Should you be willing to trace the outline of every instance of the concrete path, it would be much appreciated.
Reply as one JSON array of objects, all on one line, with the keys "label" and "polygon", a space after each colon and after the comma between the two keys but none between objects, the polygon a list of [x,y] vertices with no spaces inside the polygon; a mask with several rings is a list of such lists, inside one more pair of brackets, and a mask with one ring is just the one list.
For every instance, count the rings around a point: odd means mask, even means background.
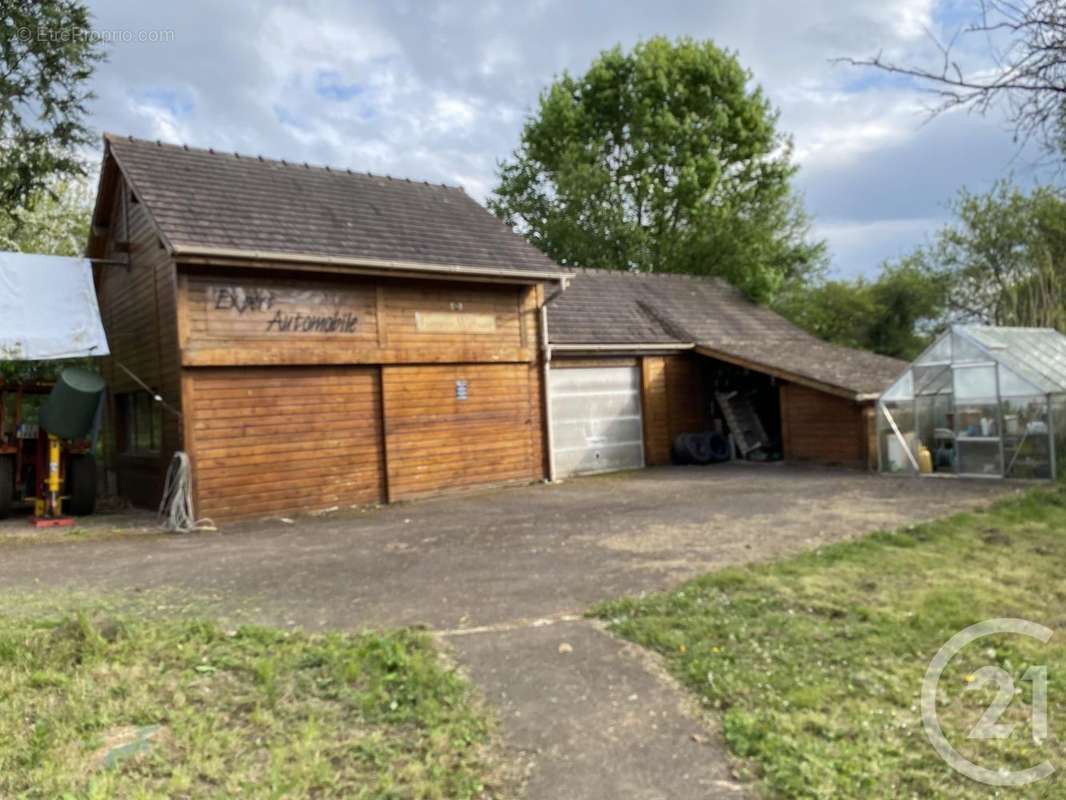
[{"label": "concrete path", "polygon": [[722,741],[703,722],[682,691],[651,662],[651,655],[605,634],[592,621],[564,621],[443,637],[460,653],[461,660],[498,712],[508,748],[528,769],[526,796],[532,800],[559,800],[563,798],[601,798],[641,800],[691,800],[721,797],[740,798],[749,796],[744,787],[733,779]]},{"label": "concrete path", "polygon": [[0,525],[0,587],[35,590],[73,589],[114,593],[164,590],[225,617],[315,629],[423,625],[436,632],[499,710],[507,749],[525,765],[528,798],[635,800],[742,796],[719,738],[645,652],[610,637],[581,615],[595,602],[673,586],[682,579],[729,565],[776,558],[826,543],[974,507],[1016,488],[1000,483],[893,479],[856,473],[772,465],[726,465],[710,468],[664,468],[572,481],[556,486],[532,486],[285,522],[275,520],[235,526],[218,535],[154,536],[48,543],[6,540]]}]

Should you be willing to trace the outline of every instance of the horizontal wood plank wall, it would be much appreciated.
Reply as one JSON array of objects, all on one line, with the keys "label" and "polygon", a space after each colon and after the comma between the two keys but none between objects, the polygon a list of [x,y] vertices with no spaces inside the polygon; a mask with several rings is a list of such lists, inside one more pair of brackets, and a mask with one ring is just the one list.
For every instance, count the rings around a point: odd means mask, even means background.
[{"label": "horizontal wood plank wall", "polygon": [[781,404],[784,452],[786,460],[805,461],[865,468],[867,459],[867,428],[862,406],[846,399],[796,384],[781,384]]},{"label": "horizontal wood plank wall", "polygon": [[648,465],[670,464],[673,440],[681,433],[701,431],[708,427],[702,373],[704,362],[699,357],[684,354],[665,356],[646,356],[642,358],[642,397],[645,439],[645,460]]},{"label": "horizontal wood plank wall", "polygon": [[192,411],[188,420],[190,453],[194,461],[197,514],[219,521],[373,503],[384,501],[384,454],[382,448],[380,376],[376,367],[189,369],[185,371],[186,404]]},{"label": "horizontal wood plank wall", "polygon": [[[296,274],[284,276],[213,271],[205,274],[202,267],[183,272],[180,279],[183,328],[181,339],[182,361],[186,366],[288,365],[301,364],[372,364],[536,361],[537,357],[537,312],[535,302],[530,307],[528,287],[360,277],[344,278]],[[281,329],[283,323],[299,327],[310,316],[326,322],[335,318],[337,331]]]},{"label": "horizontal wood plank wall", "polygon": [[101,267],[98,285],[98,299],[111,355],[103,360],[103,368],[110,392],[110,465],[116,470],[119,492],[138,506],[154,508],[159,504],[165,472],[175,450],[182,448],[182,433],[179,417],[165,410],[162,417],[161,448],[158,454],[132,456],[115,452],[115,393],[139,391],[140,387],[117,363],[122,364],[162,396],[169,406],[181,411],[180,367],[177,346],[176,270],[163,247],[143,204],[132,202],[128,187],[120,178],[114,196],[105,258],[124,262],[128,256],[115,245],[128,239],[130,267],[110,264]]},{"label": "horizontal wood plank wall", "polygon": [[[539,445],[542,430],[536,365],[518,364],[501,365],[465,364],[444,366],[383,366],[382,375],[389,500],[401,500],[452,490],[503,483],[536,480],[543,478],[543,453]],[[457,398],[457,381],[465,381],[467,400]]]}]

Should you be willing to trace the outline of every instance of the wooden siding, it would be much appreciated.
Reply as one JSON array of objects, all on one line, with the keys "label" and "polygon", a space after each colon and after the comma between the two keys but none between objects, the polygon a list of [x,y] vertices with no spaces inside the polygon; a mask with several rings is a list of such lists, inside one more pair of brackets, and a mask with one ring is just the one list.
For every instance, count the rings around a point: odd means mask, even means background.
[{"label": "wooden siding", "polygon": [[[185,366],[230,366],[245,365],[454,363],[465,362],[529,362],[537,360],[537,303],[533,288],[434,281],[401,281],[369,277],[336,278],[295,273],[280,278],[276,273],[220,271],[183,273],[179,276],[182,362]],[[338,316],[342,322],[354,321],[349,328],[326,333],[317,330],[283,331],[271,323],[280,312],[290,319],[297,313],[307,314],[317,306],[321,317]]]},{"label": "wooden siding", "polygon": [[640,365],[636,357],[577,357],[561,356],[554,352],[550,368],[557,369],[601,367],[635,367]]},{"label": "wooden siding", "polygon": [[[453,490],[511,482],[527,482],[544,478],[542,440],[540,372],[536,364],[485,365],[485,363],[441,366],[383,366],[382,375],[389,500],[400,500]],[[465,381],[467,399],[457,398],[457,381]]]},{"label": "wooden siding", "polygon": [[708,425],[703,379],[703,371],[706,365],[705,359],[690,355],[678,355],[665,357],[666,377],[666,388],[669,412],[669,439],[671,443],[680,433],[706,430]]},{"label": "wooden siding", "polygon": [[379,370],[375,368],[298,368],[186,369],[184,379],[189,435],[187,445],[195,468],[196,513],[218,521],[374,503],[385,499]]},{"label": "wooden siding", "polygon": [[164,409],[162,420],[161,450],[158,454],[133,456],[116,453],[115,430],[116,418],[114,396],[118,393],[137,391],[140,387],[118,364],[122,364],[162,396],[169,406],[181,411],[180,371],[177,349],[177,328],[176,277],[173,263],[163,248],[144,205],[133,202],[124,181],[119,179],[113,197],[107,246],[102,257],[119,261],[127,259],[116,243],[128,241],[130,267],[112,264],[100,267],[97,288],[102,317],[111,353],[102,366],[110,391],[109,418],[111,422],[108,462],[116,471],[119,492],[141,507],[155,507],[160,499],[165,472],[175,450],[180,449],[183,436],[179,417]]},{"label": "wooden siding", "polygon": [[687,355],[647,356],[642,358],[642,398],[645,439],[645,462],[650,465],[670,464],[672,444],[679,433],[706,430],[707,418],[701,359]]},{"label": "wooden siding", "polygon": [[862,468],[866,468],[869,449],[867,444],[868,434],[867,420],[863,405],[798,384],[782,383],[780,390],[782,433],[785,459],[796,461],[809,461]]}]

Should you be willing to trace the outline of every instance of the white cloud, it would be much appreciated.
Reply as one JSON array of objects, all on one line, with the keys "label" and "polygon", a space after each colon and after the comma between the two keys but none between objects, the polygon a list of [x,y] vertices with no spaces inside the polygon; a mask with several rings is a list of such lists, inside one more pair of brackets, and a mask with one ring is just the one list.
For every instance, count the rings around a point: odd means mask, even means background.
[{"label": "white cloud", "polygon": [[[429,5],[411,0],[314,0],[302,6],[276,0],[241,6],[198,0],[162,5],[123,0],[98,0],[91,5],[99,28],[173,29],[173,42],[163,45],[115,45],[96,78],[95,123],[100,129],[427,180],[463,184],[474,198],[483,199],[495,183],[496,163],[514,150],[525,114],[535,106],[539,92],[564,69],[580,74],[600,51],[619,43],[625,48],[654,35],[708,37],[736,53],[781,112],[781,128],[794,135],[800,186],[828,238],[841,271],[868,270],[899,242],[914,242],[959,185],[980,188],[1012,167],[1013,144],[998,124],[963,115],[926,125],[920,96],[908,84],[830,62],[837,56],[868,56],[880,51],[905,62],[936,57],[925,29],[943,34],[959,24],[959,0],[806,0],[721,0],[672,0],[623,8],[608,0],[577,4],[548,0],[521,4],[456,0]],[[976,52],[965,53],[971,68],[984,66]],[[168,104],[167,93],[191,101]]]},{"label": "white cloud", "polygon": [[477,108],[469,100],[437,92],[433,101],[432,112],[429,119],[430,125],[438,131],[466,130],[472,127],[478,116]]},{"label": "white cloud", "polygon": [[934,12],[935,4],[934,0],[898,0],[897,2],[880,4],[880,12],[876,18],[890,28],[895,35],[904,40],[912,40],[926,36],[935,29]]},{"label": "white cloud", "polygon": [[161,104],[145,100],[137,101],[130,98],[129,103],[130,112],[144,122],[148,129],[147,138],[173,142],[178,141],[187,141],[190,137],[190,130],[171,109]]}]

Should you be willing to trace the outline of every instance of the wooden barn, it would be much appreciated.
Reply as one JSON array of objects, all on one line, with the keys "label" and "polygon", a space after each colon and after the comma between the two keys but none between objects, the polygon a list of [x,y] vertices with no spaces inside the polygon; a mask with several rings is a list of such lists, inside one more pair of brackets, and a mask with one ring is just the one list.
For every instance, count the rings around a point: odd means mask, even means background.
[{"label": "wooden barn", "polygon": [[585,269],[573,271],[566,291],[548,305],[552,450],[556,476],[670,463],[673,441],[683,432],[749,428],[748,420],[756,419],[766,443],[758,455],[871,469],[876,463],[874,405],[880,393],[907,367],[904,362],[863,351],[831,345],[805,333],[774,312],[756,304],[722,280],[674,274],[644,274]]},{"label": "wooden barn", "polygon": [[558,267],[459,189],[107,135],[89,255],[110,261],[97,269],[100,308],[113,353],[106,366],[114,440],[111,461],[121,492],[143,507],[158,504],[167,467],[176,449],[190,454],[197,514],[221,520],[402,500],[454,489],[544,479],[542,308],[544,295],[564,279]]},{"label": "wooden barn", "polygon": [[728,397],[745,398],[746,412],[761,420],[768,442],[790,459],[864,466],[872,459],[872,403],[905,364],[817,341],[720,281],[678,276],[561,269],[457,188],[107,135],[88,256],[95,257],[99,303],[112,354],[106,363],[111,439],[109,462],[121,493],[146,508],[157,504],[174,451],[189,453],[197,514],[220,521],[402,500],[451,491],[669,462],[677,433],[745,427],[727,414]]}]

